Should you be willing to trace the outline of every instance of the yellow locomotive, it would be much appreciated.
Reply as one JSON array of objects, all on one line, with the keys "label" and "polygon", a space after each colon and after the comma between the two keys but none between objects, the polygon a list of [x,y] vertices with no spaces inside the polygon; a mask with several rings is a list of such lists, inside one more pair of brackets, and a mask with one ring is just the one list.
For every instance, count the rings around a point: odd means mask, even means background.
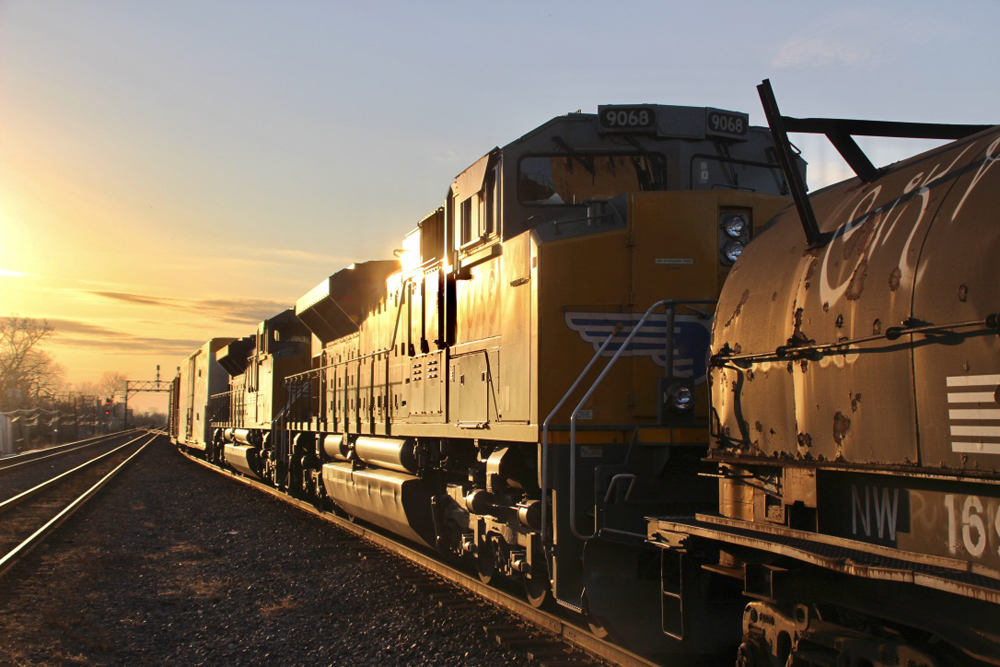
[{"label": "yellow locomotive", "polygon": [[[236,425],[236,400],[220,396],[214,425],[217,450],[233,468],[269,480],[297,497],[309,498],[473,564],[486,582],[504,578],[522,582],[528,597],[538,605],[551,598],[643,651],[671,651],[670,640],[660,627],[658,550],[646,546],[646,516],[689,515],[714,503],[716,491],[711,481],[698,476],[709,442],[706,373],[712,316],[723,281],[754,229],[787,205],[787,186],[767,130],[750,126],[747,114],[708,108],[631,104],[556,117],[517,140],[489,152],[455,178],[441,207],[431,212],[405,238],[396,259],[357,263],[330,276],[296,302],[294,315],[313,335],[309,370],[287,373],[266,420]],[[246,378],[271,343],[259,330],[254,339],[229,343],[216,357],[241,383],[238,394],[247,402]],[[711,618],[687,633],[684,651],[711,650]]]}]

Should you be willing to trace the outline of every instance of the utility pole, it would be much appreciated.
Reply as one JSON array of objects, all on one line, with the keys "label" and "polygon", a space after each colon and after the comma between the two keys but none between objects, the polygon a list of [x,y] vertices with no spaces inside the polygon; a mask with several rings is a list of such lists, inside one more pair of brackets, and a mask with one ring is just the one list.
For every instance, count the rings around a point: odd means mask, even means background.
[{"label": "utility pole", "polygon": [[160,375],[160,365],[156,365],[156,379],[152,381],[132,381],[126,380],[123,421],[123,425],[122,430],[126,430],[128,423],[128,401],[130,394],[142,392],[169,392],[171,389],[171,382],[161,380]]}]

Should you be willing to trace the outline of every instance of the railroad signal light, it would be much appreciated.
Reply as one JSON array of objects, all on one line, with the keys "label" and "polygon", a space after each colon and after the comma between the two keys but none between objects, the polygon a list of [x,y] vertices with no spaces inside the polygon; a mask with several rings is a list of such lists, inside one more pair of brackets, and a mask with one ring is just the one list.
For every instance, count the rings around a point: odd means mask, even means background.
[{"label": "railroad signal light", "polygon": [[104,412],[105,416],[110,416],[111,411],[107,409]]}]

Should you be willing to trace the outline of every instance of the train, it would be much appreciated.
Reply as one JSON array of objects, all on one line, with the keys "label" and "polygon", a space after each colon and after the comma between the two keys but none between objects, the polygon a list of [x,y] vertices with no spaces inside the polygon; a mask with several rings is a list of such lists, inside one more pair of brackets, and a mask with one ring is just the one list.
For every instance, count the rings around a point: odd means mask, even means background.
[{"label": "train", "polygon": [[[564,610],[639,653],[676,665],[734,660],[743,665],[1000,664],[1000,463],[1000,432],[995,360],[1000,314],[989,314],[989,215],[1000,131],[988,128],[781,117],[767,82],[760,88],[770,128],[751,126],[746,113],[708,107],[610,105],[557,117],[486,154],[452,180],[443,204],[422,218],[390,259],[358,262],[335,273],[245,337],[212,339],[183,362],[174,384],[170,430],[174,443],[222,467],[404,538],[495,585],[519,587],[530,603]],[[807,195],[804,164],[787,132],[820,132],[830,138],[859,176]],[[865,134],[948,138],[955,143],[878,170],[851,139]]]},{"label": "train", "polygon": [[[997,321],[993,292],[997,273],[990,256],[1000,246],[992,205],[998,191],[1000,132],[996,127],[924,127],[907,124],[786,118],[780,114],[769,85],[760,88],[778,148],[789,146],[786,131],[818,132],[835,138],[858,177],[803,198],[762,227],[731,272],[719,298],[712,341],[712,434],[709,456],[719,480],[717,509],[688,518],[663,517],[649,521],[650,540],[664,548],[664,623],[682,633],[687,612],[682,588],[689,570],[710,571],[736,585],[744,595],[738,663],[746,665],[1000,665],[1000,429]],[[882,169],[875,169],[849,136],[862,134],[951,138],[953,142]]]}]

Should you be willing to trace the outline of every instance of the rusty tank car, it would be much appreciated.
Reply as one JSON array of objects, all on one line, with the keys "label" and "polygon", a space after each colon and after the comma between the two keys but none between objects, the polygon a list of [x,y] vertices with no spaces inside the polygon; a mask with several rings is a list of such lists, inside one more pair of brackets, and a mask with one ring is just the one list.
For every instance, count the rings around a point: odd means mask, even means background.
[{"label": "rusty tank car", "polygon": [[[996,292],[1000,238],[996,207],[1000,184],[1000,128],[797,119],[781,116],[766,81],[760,90],[775,138],[786,158],[791,153],[785,132],[817,132],[829,136],[859,176],[806,197],[793,169],[788,171],[797,203],[761,229],[730,274],[720,296],[713,329],[711,362],[712,436],[710,456],[718,481],[718,510],[689,519],[661,518],[649,521],[649,540],[661,546],[664,625],[683,638],[692,602],[682,588],[693,573],[711,571],[744,596],[738,665],[1000,665],[1000,322]],[[879,170],[872,166],[850,135],[950,137],[956,141]]]}]

